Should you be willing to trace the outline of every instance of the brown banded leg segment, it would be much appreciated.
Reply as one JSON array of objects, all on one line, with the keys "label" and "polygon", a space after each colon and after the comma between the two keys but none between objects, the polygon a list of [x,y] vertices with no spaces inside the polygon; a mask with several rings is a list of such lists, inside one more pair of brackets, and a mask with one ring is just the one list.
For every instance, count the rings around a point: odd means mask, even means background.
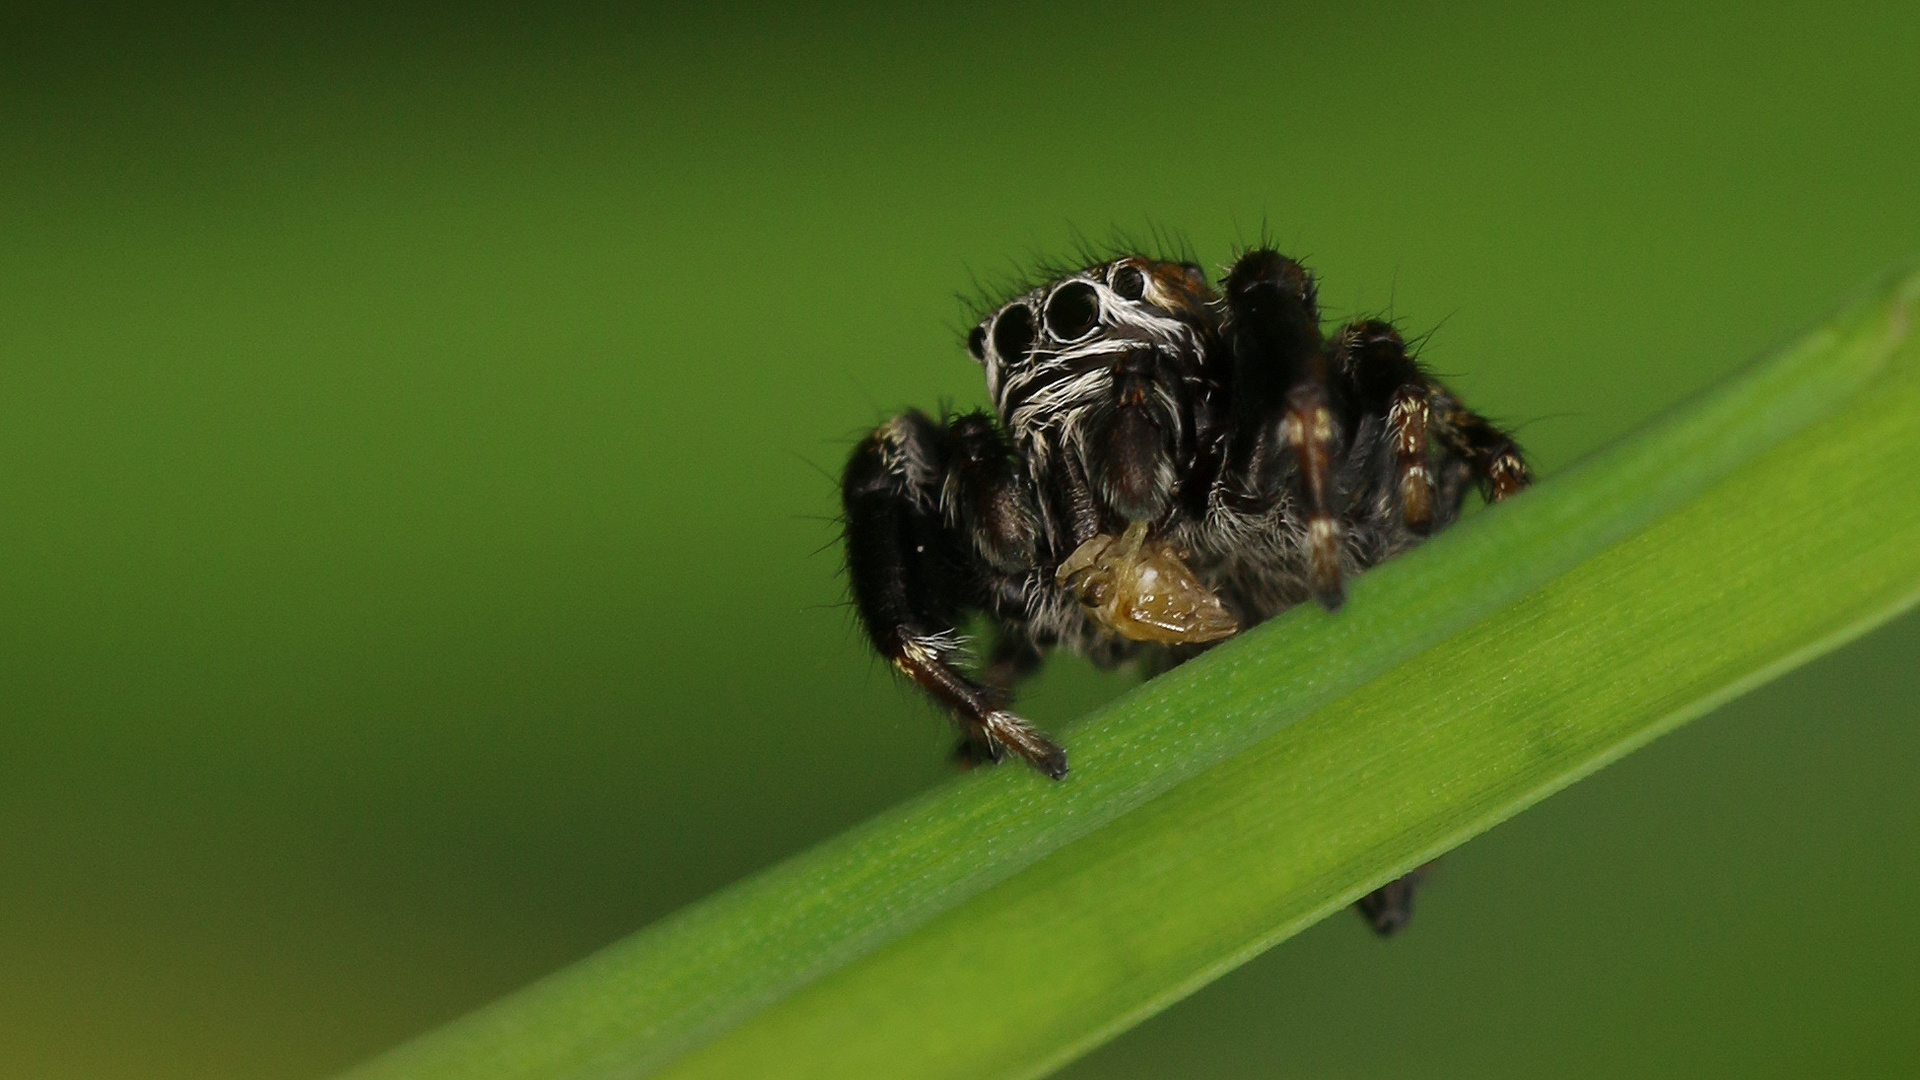
[{"label": "brown banded leg segment", "polygon": [[[1010,697],[1014,687],[1041,667],[1044,659],[1041,653],[1025,638],[1002,637],[996,644],[985,665],[978,671],[977,680],[1003,701]],[[952,759],[964,769],[996,762],[1001,751],[999,745],[990,745],[964,729]]]},{"label": "brown banded leg segment", "polygon": [[1306,555],[1308,586],[1317,600],[1330,611],[1340,606],[1344,598],[1341,561],[1342,529],[1332,507],[1330,476],[1337,432],[1325,385],[1317,381],[1300,383],[1288,393],[1286,414],[1282,423],[1282,438],[1295,458],[1306,512]]},{"label": "brown banded leg segment", "polygon": [[1442,507],[1451,505],[1442,495],[1429,455],[1429,438],[1433,433],[1433,402],[1438,388],[1411,357],[1401,336],[1390,324],[1379,320],[1364,320],[1347,325],[1333,341],[1332,356],[1355,422],[1359,416],[1384,414],[1393,468],[1393,494],[1406,528],[1421,536],[1431,532]]},{"label": "brown banded leg segment", "polygon": [[1510,446],[1505,449],[1489,456],[1484,467],[1490,501],[1499,502],[1525,489],[1531,482],[1530,472],[1516,448]]},{"label": "brown banded leg segment", "polygon": [[1450,439],[1469,462],[1474,477],[1488,502],[1503,501],[1527,487],[1531,481],[1530,472],[1518,447],[1511,437],[1483,417],[1459,404],[1449,396],[1444,402],[1444,425],[1450,434]]},{"label": "brown banded leg segment", "polygon": [[1434,485],[1427,454],[1429,394],[1425,385],[1404,385],[1394,392],[1388,411],[1387,426],[1393,449],[1395,463],[1396,491],[1403,521],[1408,529],[1424,536],[1432,529]]}]

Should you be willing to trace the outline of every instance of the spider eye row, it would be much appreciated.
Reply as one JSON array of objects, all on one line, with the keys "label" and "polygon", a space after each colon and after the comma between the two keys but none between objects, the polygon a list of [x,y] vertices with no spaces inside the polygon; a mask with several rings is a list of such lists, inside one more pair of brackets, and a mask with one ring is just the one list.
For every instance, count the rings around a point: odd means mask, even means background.
[{"label": "spider eye row", "polygon": [[[1039,329],[1033,305],[1021,300],[1006,306],[989,322],[976,326],[968,335],[967,348],[974,359],[985,362],[989,343],[1002,362],[1015,362],[1027,359],[1038,338]],[[1057,285],[1042,304],[1040,318],[1054,341],[1066,342],[1080,341],[1099,326],[1100,296],[1098,288],[1090,281],[1075,278]],[[1136,266],[1121,262],[1110,269],[1107,284],[1117,298],[1133,303],[1142,300],[1147,290],[1146,274]]]}]

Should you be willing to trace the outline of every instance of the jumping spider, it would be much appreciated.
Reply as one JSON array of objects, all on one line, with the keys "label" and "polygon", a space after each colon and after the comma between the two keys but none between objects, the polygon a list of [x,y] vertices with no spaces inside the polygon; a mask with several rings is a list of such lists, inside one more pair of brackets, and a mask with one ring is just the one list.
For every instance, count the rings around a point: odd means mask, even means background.
[{"label": "jumping spider", "polygon": [[[1311,598],[1330,610],[1341,606],[1344,579],[1404,550],[1456,519],[1470,482],[1496,502],[1526,487],[1529,475],[1516,443],[1421,369],[1392,325],[1373,320],[1354,321],[1329,338],[1322,333],[1312,276],[1298,263],[1262,246],[1237,258],[1216,293],[1198,265],[1128,255],[1063,275],[998,307],[970,331],[966,349],[982,365],[994,410],[934,419],[916,410],[891,418],[858,443],[842,478],[848,571],[858,616],[879,653],[948,709],[962,731],[961,758],[997,762],[1008,749],[1056,780],[1068,772],[1065,751],[1006,708],[1014,683],[1037,668],[1046,649],[1067,649],[1106,667],[1137,657],[1162,671],[1221,639]],[[1383,933],[1405,922],[1413,876],[1362,900],[1361,911]],[[963,670],[962,619],[978,614],[996,630],[992,652],[972,676]]]}]

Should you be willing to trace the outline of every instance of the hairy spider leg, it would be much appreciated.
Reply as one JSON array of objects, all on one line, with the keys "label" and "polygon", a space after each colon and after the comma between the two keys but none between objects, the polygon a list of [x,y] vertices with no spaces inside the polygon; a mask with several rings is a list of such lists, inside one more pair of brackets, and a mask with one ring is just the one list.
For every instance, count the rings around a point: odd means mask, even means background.
[{"label": "hairy spider leg", "polygon": [[1257,248],[1238,258],[1226,277],[1224,293],[1229,316],[1225,334],[1233,355],[1235,410],[1239,418],[1239,436],[1254,448],[1273,445],[1266,437],[1278,412],[1278,443],[1291,457],[1299,496],[1305,508],[1305,553],[1308,590],[1325,609],[1336,610],[1344,600],[1342,553],[1345,532],[1332,479],[1335,457],[1345,441],[1332,393],[1312,278],[1302,265],[1267,248]]},{"label": "hairy spider leg", "polygon": [[[1002,634],[997,639],[985,665],[978,671],[978,680],[991,690],[1009,697],[1017,684],[1039,670],[1044,663],[1044,656],[1028,639],[1008,633],[1002,627]],[[965,769],[996,762],[997,758],[993,748],[963,732],[952,755],[954,762]]]},{"label": "hairy spider leg", "polygon": [[1500,502],[1526,488],[1531,482],[1530,472],[1518,447],[1511,437],[1484,417],[1467,408],[1443,388],[1437,387],[1433,402],[1440,434],[1466,458],[1470,475],[1489,502]]},{"label": "hairy spider leg", "polygon": [[[1376,319],[1352,323],[1335,338],[1333,349],[1337,367],[1349,390],[1353,408],[1361,412],[1385,410],[1395,466],[1395,488],[1405,525],[1421,535],[1457,515],[1467,482],[1477,483],[1488,502],[1502,501],[1530,484],[1530,472],[1513,437],[1462,404],[1448,388],[1419,367],[1392,326]],[[1429,453],[1439,451],[1443,476],[1436,482]]]},{"label": "hairy spider leg", "polygon": [[[1383,412],[1393,471],[1391,488],[1403,525],[1417,535],[1426,536],[1435,528],[1435,482],[1429,459],[1429,418],[1436,385],[1408,353],[1399,333],[1389,324],[1376,319],[1351,323],[1336,336],[1332,348],[1335,367],[1348,386],[1351,406],[1357,413]],[[1458,510],[1456,505],[1447,509],[1442,524]]]},{"label": "hairy spider leg", "polygon": [[907,412],[879,426],[856,446],[844,475],[843,488],[849,578],[857,612],[872,643],[885,658],[947,709],[968,742],[979,744],[994,761],[1008,748],[1054,779],[1065,777],[1067,766],[1065,751],[1003,707],[1007,693],[970,679],[955,666],[964,653],[957,625],[964,612],[987,607],[986,584],[969,566],[967,546],[974,542],[949,521],[942,498],[964,519],[968,501],[981,497],[971,487],[993,485],[991,470],[967,469],[965,417],[941,427],[919,412]]}]

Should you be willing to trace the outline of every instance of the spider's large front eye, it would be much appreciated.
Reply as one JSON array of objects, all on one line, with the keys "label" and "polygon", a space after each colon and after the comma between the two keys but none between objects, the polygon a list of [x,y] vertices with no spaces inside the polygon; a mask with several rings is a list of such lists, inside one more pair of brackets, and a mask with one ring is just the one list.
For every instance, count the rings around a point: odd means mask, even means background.
[{"label": "spider's large front eye", "polygon": [[985,353],[987,338],[987,331],[984,325],[975,327],[970,333],[967,340],[967,349],[970,355],[977,361],[984,362],[986,357]]},{"label": "spider's large front eye", "polygon": [[1035,329],[1032,313],[1024,304],[1015,304],[1002,311],[996,319],[992,331],[992,339],[995,352],[1003,363],[1017,362],[1025,359],[1031,349],[1035,336]]},{"label": "spider's large front eye", "polygon": [[1083,281],[1074,281],[1061,286],[1054,291],[1047,304],[1045,317],[1049,331],[1060,341],[1071,341],[1084,337],[1093,330],[1098,320],[1098,294],[1093,286]]}]

